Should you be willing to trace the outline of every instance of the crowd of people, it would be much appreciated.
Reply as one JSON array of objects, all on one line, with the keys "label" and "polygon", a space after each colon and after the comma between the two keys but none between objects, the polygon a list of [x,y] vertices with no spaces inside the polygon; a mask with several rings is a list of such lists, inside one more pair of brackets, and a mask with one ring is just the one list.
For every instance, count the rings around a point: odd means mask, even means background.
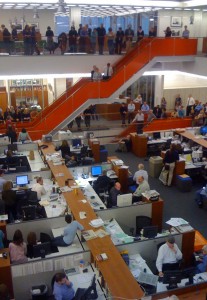
[{"label": "crowd of people", "polygon": [[[98,51],[100,55],[103,55],[105,40],[105,36],[107,39],[108,52],[110,55],[115,54],[122,54],[123,49],[127,52],[132,48],[132,42],[136,37],[136,41],[139,42],[146,36],[152,37],[156,37],[156,30],[152,26],[147,34],[143,32],[142,26],[138,26],[135,38],[135,33],[130,24],[129,24],[124,31],[120,26],[117,31],[114,33],[112,27],[109,27],[107,32],[102,23],[101,25],[95,28],[90,28],[88,24],[83,25],[79,23],[79,27],[76,31],[76,27],[72,25],[68,33],[62,32],[59,34],[56,41],[53,30],[48,26],[45,33],[46,41],[45,47],[51,55],[59,47],[61,54],[68,52],[72,53],[81,52],[95,54],[96,52],[96,43],[98,46]],[[38,39],[36,35],[36,29],[34,25],[30,26],[27,23],[22,31],[24,50],[24,55],[32,55],[35,53],[40,56],[40,50],[38,47]],[[4,47],[7,52],[11,54],[15,51],[13,43],[19,40],[19,35],[15,25],[11,25],[11,33],[3,23],[1,29],[3,37]],[[185,39],[189,37],[189,31],[185,25],[182,35]],[[172,37],[172,31],[168,26],[164,32],[166,37]]]}]

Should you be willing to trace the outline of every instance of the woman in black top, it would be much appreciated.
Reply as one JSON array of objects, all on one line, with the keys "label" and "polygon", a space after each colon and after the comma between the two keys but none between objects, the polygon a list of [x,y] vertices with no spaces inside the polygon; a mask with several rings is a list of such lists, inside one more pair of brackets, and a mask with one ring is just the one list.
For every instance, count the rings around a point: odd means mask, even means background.
[{"label": "woman in black top", "polygon": [[34,232],[29,232],[27,238],[27,257],[32,258],[33,258],[34,254],[33,253],[33,246],[37,244],[37,240],[36,233]]},{"label": "woman in black top", "polygon": [[143,31],[141,26],[138,27],[137,36],[137,42],[141,41],[143,39],[144,35],[144,31]]},{"label": "woman in black top", "polygon": [[167,27],[165,31],[164,30],[165,34],[165,37],[171,37],[172,33],[170,27]]},{"label": "woman in black top", "polygon": [[65,140],[63,140],[62,143],[62,145],[56,148],[57,151],[61,150],[62,154],[62,157],[65,158],[69,158],[71,154],[70,151],[70,146],[69,146],[67,141]]},{"label": "woman in black top", "polygon": [[173,176],[173,172],[175,167],[175,162],[178,161],[179,161],[179,155],[177,149],[176,151],[176,146],[175,144],[171,144],[170,149],[167,151],[163,160],[163,161],[166,171],[168,168],[169,172],[166,184],[165,182],[165,185],[171,186]]},{"label": "woman in black top", "polygon": [[6,134],[9,138],[9,140],[11,143],[12,144],[15,142],[17,142],[17,134],[15,130],[12,126],[13,125],[9,124],[7,129]]},{"label": "woman in black top", "polygon": [[2,199],[4,201],[5,207],[5,211],[7,215],[8,213],[8,220],[9,222],[13,222],[16,218],[16,192],[12,190],[13,186],[11,181],[7,181],[3,184]]}]

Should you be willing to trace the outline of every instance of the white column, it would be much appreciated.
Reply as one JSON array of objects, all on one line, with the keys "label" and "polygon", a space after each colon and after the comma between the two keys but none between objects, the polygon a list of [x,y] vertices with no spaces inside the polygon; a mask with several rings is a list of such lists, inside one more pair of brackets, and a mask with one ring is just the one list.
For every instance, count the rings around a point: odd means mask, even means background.
[{"label": "white column", "polygon": [[75,29],[78,30],[79,26],[79,25],[81,22],[81,9],[78,7],[71,7],[70,10],[70,27],[73,26],[75,26]]},{"label": "white column", "polygon": [[161,98],[163,97],[164,80],[164,75],[156,75],[155,80],[155,97],[154,106],[159,105],[160,105]]}]

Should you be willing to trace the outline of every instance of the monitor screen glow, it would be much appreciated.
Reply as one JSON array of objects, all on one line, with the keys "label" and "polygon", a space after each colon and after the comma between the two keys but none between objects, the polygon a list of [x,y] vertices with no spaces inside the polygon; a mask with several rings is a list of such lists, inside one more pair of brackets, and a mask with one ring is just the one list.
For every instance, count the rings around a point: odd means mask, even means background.
[{"label": "monitor screen glow", "polygon": [[73,139],[72,142],[72,146],[75,147],[81,146],[81,139],[80,139],[76,138],[78,139]]},{"label": "monitor screen glow", "polygon": [[29,183],[28,178],[28,176],[26,175],[19,175],[21,176],[16,176],[16,184],[20,186],[23,186],[28,184]]},{"label": "monitor screen glow", "polygon": [[94,177],[96,177],[102,174],[102,166],[92,166],[91,169],[91,175]]},{"label": "monitor screen glow", "polygon": [[129,206],[132,205],[132,194],[130,193],[128,194],[118,195],[117,198],[117,206],[121,207],[125,206]]}]

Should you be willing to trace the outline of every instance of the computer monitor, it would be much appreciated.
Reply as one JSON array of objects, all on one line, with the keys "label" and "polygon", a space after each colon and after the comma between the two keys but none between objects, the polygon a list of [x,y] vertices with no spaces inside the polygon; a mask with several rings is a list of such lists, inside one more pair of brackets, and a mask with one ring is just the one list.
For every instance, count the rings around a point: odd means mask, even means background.
[{"label": "computer monitor", "polygon": [[8,146],[8,150],[14,151],[18,151],[17,146],[17,144],[9,144]]},{"label": "computer monitor", "polygon": [[29,183],[28,176],[29,175],[18,175],[20,176],[16,176],[16,183],[18,186],[22,186],[22,187],[27,185]]},{"label": "computer monitor", "polygon": [[97,177],[102,174],[102,166],[92,166],[91,169],[91,174],[93,177]]},{"label": "computer monitor", "polygon": [[132,205],[132,195],[130,192],[129,194],[125,194],[119,195],[117,197],[117,206],[119,207],[128,206]]},{"label": "computer monitor", "polygon": [[146,226],[148,227],[143,227],[143,236],[146,238],[155,238],[157,236],[158,230],[158,226]]},{"label": "computer monitor", "polygon": [[79,138],[75,139],[72,139],[72,145],[73,147],[77,147],[81,146],[82,142],[81,144],[81,139]]},{"label": "computer monitor", "polygon": [[165,138],[168,138],[173,137],[173,132],[171,131],[166,131],[165,134]]},{"label": "computer monitor", "polygon": [[33,245],[33,254],[34,258],[38,258],[39,257],[44,258],[46,254],[47,255],[52,253],[51,248],[51,242],[46,242],[44,243]]},{"label": "computer monitor", "polygon": [[96,278],[95,273],[92,279],[90,286],[87,288],[78,288],[75,295],[74,299],[77,300],[93,300],[98,299],[98,294],[96,288]]},{"label": "computer monitor", "polygon": [[153,132],[153,139],[156,139],[154,140],[159,139],[161,138],[161,136],[160,132]]},{"label": "computer monitor", "polygon": [[187,268],[183,270],[182,269],[182,274],[183,278],[186,278],[184,279],[188,278],[188,282],[186,283],[185,284],[185,285],[189,285],[194,284],[194,278],[193,278],[196,274],[196,268],[194,267],[189,267],[191,268]]},{"label": "computer monitor", "polygon": [[22,209],[23,220],[34,220],[36,217],[36,206],[34,205],[30,205],[26,206],[22,206],[21,210]]},{"label": "computer monitor", "polygon": [[181,282],[182,278],[182,271],[177,270],[175,271],[165,271],[164,274],[163,280],[163,284],[168,284],[167,288],[168,290],[177,288],[178,287],[177,284]]}]

